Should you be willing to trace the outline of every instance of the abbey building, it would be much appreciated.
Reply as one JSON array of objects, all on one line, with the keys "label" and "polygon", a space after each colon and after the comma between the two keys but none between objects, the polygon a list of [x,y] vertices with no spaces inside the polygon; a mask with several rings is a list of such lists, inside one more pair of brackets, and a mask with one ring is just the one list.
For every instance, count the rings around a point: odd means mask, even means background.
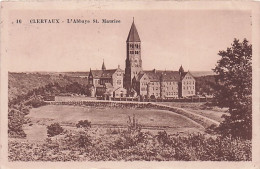
[{"label": "abbey building", "polygon": [[92,97],[98,96],[121,97],[134,97],[138,96],[148,98],[172,98],[192,96],[195,95],[195,79],[189,71],[185,72],[182,66],[180,67],[178,71],[155,70],[143,70],[142,63],[142,51],[141,40],[134,22],[133,20],[126,42],[126,51],[125,70],[123,70],[119,67],[115,69],[106,70],[104,60],[102,65],[101,70],[90,70],[88,80]]}]

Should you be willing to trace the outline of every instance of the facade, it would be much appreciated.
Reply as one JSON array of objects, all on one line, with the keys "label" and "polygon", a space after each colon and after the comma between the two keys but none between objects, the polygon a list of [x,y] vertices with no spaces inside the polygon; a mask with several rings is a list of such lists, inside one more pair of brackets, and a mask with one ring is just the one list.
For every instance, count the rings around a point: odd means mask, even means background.
[{"label": "facade", "polygon": [[187,72],[182,75],[181,84],[180,89],[181,87],[181,96],[190,96],[195,95],[195,81],[196,83],[195,79],[189,71]]},{"label": "facade", "polygon": [[[181,78],[182,78],[178,71],[167,71],[155,70],[155,69],[151,71],[144,71],[139,75],[142,75],[138,78],[134,78],[133,81],[133,88],[137,91],[138,95],[149,98],[173,98],[190,96],[192,95],[185,94],[189,92],[184,92],[184,96],[183,94],[179,95],[179,91],[181,87],[182,82]],[[195,83],[194,86],[195,88]]]},{"label": "facade", "polygon": [[91,70],[88,77],[88,81],[90,86],[91,96],[120,97],[134,97],[138,95],[142,97],[149,98],[169,98],[186,97],[195,95],[195,79],[189,71],[185,72],[182,66],[180,67],[179,71],[169,71],[155,70],[147,71],[143,70],[142,66],[141,49],[141,40],[134,22],[133,20],[126,42],[126,50],[125,71],[121,70],[120,68],[107,70],[105,66],[104,60],[102,65],[101,70]]},{"label": "facade", "polygon": [[90,70],[89,76],[88,79],[88,83],[91,90],[90,91],[92,97],[99,96],[103,96],[105,95],[109,97],[122,97],[126,95],[126,91],[123,87],[123,83],[124,71],[119,67],[116,69],[111,69],[107,70],[105,67],[105,65],[103,61],[102,70]]}]

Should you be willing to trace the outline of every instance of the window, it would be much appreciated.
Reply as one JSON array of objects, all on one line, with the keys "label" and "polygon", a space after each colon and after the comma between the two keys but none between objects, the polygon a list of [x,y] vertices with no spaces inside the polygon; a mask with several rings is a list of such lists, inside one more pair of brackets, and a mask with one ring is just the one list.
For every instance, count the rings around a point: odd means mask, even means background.
[{"label": "window", "polygon": [[120,85],[121,84],[121,80],[117,80],[117,85]]}]

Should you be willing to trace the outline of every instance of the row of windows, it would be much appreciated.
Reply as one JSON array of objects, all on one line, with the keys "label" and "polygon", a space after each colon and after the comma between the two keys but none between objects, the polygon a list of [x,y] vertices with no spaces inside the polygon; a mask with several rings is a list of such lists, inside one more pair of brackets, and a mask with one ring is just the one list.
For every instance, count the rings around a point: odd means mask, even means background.
[{"label": "row of windows", "polygon": [[[167,86],[168,85],[177,85],[177,82],[165,82],[163,86],[164,88],[166,83]],[[152,82],[149,84],[154,85],[159,85],[161,83],[159,82]]]},{"label": "row of windows", "polygon": [[121,85],[122,81],[121,83],[121,80],[117,80],[117,85]]},{"label": "row of windows", "polygon": [[173,84],[177,85],[177,82],[166,82],[167,85],[175,85]]},{"label": "row of windows", "polygon": [[156,90],[154,89],[158,90],[160,88],[156,87],[157,88],[153,87],[152,90]]},{"label": "row of windows", "polygon": [[188,76],[186,77],[184,78],[186,79],[192,79],[192,77]]},{"label": "row of windows", "polygon": [[149,83],[147,82],[143,82],[145,83],[141,83],[141,85],[147,85]]},{"label": "row of windows", "polygon": [[167,92],[166,95],[178,95],[178,92]]},{"label": "row of windows", "polygon": [[100,80],[101,79],[96,79],[98,80],[94,80],[94,84],[99,84]]},{"label": "row of windows", "polygon": [[159,85],[159,82],[152,82],[149,84],[154,85]]},{"label": "row of windows", "polygon": [[[110,83],[112,81],[110,80],[101,80],[101,84],[100,82],[101,85],[106,83]],[[98,82],[99,84],[99,80],[98,78]]]},{"label": "row of windows", "polygon": [[137,75],[139,73],[134,71],[133,74],[133,75]]},{"label": "row of windows", "polygon": [[188,94],[196,94],[192,92],[194,91],[188,91]]},{"label": "row of windows", "polygon": [[129,54],[139,54],[141,52],[139,51],[129,51]]},{"label": "row of windows", "polygon": [[141,67],[141,65],[137,64],[132,64],[131,68],[132,67]]},{"label": "row of windows", "polygon": [[135,48],[140,48],[141,47],[140,44],[129,44],[129,47],[132,48],[137,47]]},{"label": "row of windows", "polygon": [[156,96],[154,95],[159,96],[159,93],[152,93],[152,95],[153,95]]},{"label": "row of windows", "polygon": [[189,85],[194,84],[196,83],[193,81],[187,81],[185,82],[184,80],[183,84],[185,85],[186,84],[191,84]]},{"label": "row of windows", "polygon": [[[168,87],[164,88],[164,91],[169,90],[174,90],[174,87]],[[152,87],[152,90],[159,90],[159,87]],[[175,89],[176,89],[176,88],[175,87]]]},{"label": "row of windows", "polygon": [[184,91],[186,88],[186,90],[191,89],[195,89],[194,86],[185,86],[187,87],[183,86]]}]

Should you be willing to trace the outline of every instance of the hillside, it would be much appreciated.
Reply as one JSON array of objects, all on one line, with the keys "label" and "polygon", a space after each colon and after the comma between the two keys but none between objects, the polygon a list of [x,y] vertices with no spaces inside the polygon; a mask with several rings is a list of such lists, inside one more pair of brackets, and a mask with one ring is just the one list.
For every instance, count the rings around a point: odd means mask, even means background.
[{"label": "hillside", "polygon": [[191,74],[195,77],[200,77],[205,76],[216,75],[216,73],[212,71],[191,71]]},{"label": "hillside", "polygon": [[8,77],[8,94],[9,100],[14,98],[18,96],[18,95],[22,95],[28,93],[30,90],[44,86],[51,83],[59,83],[59,85],[64,86],[70,84],[74,82],[77,82],[81,84],[87,84],[87,79],[85,78],[81,78],[79,77],[66,75],[66,73],[17,73],[9,72]]}]

